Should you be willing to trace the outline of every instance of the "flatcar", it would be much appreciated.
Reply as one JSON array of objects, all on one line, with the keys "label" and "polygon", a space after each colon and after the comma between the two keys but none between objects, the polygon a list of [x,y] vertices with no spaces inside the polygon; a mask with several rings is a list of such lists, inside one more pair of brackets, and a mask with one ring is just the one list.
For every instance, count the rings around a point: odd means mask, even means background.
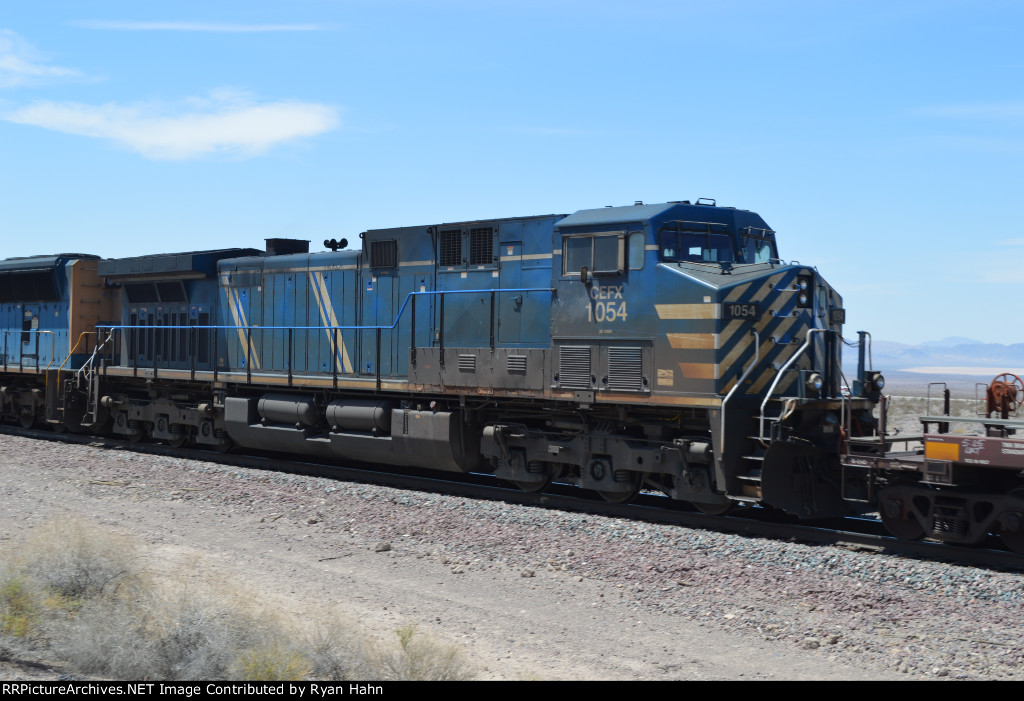
[{"label": "flatcar", "polygon": [[[627,501],[645,488],[716,514],[743,503],[764,504],[807,519],[877,510],[880,492],[905,485],[908,473],[878,460],[890,445],[874,413],[885,381],[863,361],[870,337],[862,332],[854,345],[843,340],[843,300],[815,268],[779,258],[775,232],[755,213],[699,200],[581,210],[571,214],[479,220],[364,231],[355,247],[333,240],[312,254],[307,241],[268,238],[265,249],[229,249],[100,260],[74,255],[0,262],[0,309],[4,342],[0,409],[9,421],[221,449],[242,448],[460,472],[487,472],[529,491],[542,491],[553,481],[580,487],[613,502]],[[856,377],[844,378],[841,360],[844,344],[860,347]],[[42,303],[56,315],[34,326],[36,313]],[[870,458],[870,467],[854,466],[849,456]],[[52,326],[50,356],[39,350]]]}]

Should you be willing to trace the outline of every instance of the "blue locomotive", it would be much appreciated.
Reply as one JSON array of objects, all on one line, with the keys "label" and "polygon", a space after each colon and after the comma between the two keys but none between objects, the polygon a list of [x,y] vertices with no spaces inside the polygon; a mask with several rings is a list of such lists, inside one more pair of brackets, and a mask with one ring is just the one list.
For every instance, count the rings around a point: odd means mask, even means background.
[{"label": "blue locomotive", "polygon": [[[0,263],[5,361],[0,403],[5,418],[74,430],[107,431],[126,437],[229,449],[233,446],[452,471],[486,471],[530,491],[542,490],[553,480],[590,490],[611,501],[629,501],[640,489],[654,490],[717,514],[739,503],[764,503],[807,518],[871,510],[887,475],[845,469],[839,456],[852,450],[874,455],[884,443],[872,411],[881,393],[882,376],[861,365],[849,383],[841,371],[843,300],[814,268],[780,260],[774,231],[757,214],[701,200],[583,210],[572,214],[496,219],[365,231],[355,250],[330,240],[325,252],[311,253],[305,240],[268,239],[266,250],[233,249],[103,260],[79,256]],[[25,327],[28,312],[40,304],[36,288],[17,281],[37,274],[37,260],[53,284],[41,286],[59,314],[42,325]],[[49,326],[54,326],[54,351],[29,353]],[[94,299],[89,317],[75,318],[76,299]],[[74,277],[74,267],[92,265],[90,277]]]}]

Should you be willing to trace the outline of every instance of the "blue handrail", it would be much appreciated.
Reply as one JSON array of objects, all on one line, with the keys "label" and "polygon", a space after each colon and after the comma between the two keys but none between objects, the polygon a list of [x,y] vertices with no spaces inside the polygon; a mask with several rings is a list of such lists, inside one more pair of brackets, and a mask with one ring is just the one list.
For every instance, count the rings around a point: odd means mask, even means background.
[{"label": "blue handrail", "polygon": [[396,328],[412,296],[418,296],[461,294],[531,292],[553,292],[556,288],[502,288],[500,289],[455,290],[412,292],[408,293],[392,324],[388,325],[290,326],[217,325],[199,326],[177,325],[160,325],[156,326],[101,324],[96,325],[96,329],[124,330],[129,329],[195,329],[240,330],[254,329],[269,330],[391,330]]},{"label": "blue handrail", "polygon": [[[206,330],[246,331],[246,380],[251,383],[251,365],[247,358],[252,352],[251,331],[288,330],[288,384],[292,384],[292,331],[324,331],[336,333],[343,330],[364,331],[376,331],[376,348],[377,352],[376,375],[378,390],[381,383],[380,343],[382,331],[395,331],[411,300],[418,296],[440,296],[442,300],[440,312],[440,333],[439,342],[442,352],[444,347],[444,307],[443,300],[445,295],[456,294],[488,294],[492,297],[491,317],[491,333],[490,346],[494,347],[493,317],[494,313],[494,295],[500,293],[554,292],[556,288],[508,288],[457,290],[442,290],[411,292],[407,294],[391,325],[362,325],[274,326],[228,325],[191,326],[187,325],[145,325],[97,324],[96,329],[108,329],[110,334],[131,330],[188,330],[191,346],[192,332]],[[336,385],[338,372],[332,352],[332,373]],[[154,354],[153,374],[155,378],[158,371],[158,356]],[[213,368],[215,382],[220,369],[214,359]],[[415,343],[411,343],[412,353],[411,364],[415,366]],[[133,372],[138,373],[137,358],[132,357]],[[217,335],[213,334],[214,356],[217,355]],[[191,373],[195,375],[195,359],[193,354]],[[413,326],[415,327],[415,305],[412,309]],[[342,374],[346,374],[342,367]]]}]

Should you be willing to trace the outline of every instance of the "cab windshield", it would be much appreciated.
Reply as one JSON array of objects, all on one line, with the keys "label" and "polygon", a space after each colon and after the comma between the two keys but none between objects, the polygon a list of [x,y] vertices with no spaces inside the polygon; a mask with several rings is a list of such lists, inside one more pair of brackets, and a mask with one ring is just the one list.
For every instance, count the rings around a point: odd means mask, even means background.
[{"label": "cab windshield", "polygon": [[659,259],[666,262],[680,262],[745,264],[766,263],[778,258],[773,231],[748,227],[739,231],[739,249],[735,248],[737,240],[724,224],[708,222],[690,222],[678,221],[666,223],[659,232]]},{"label": "cab windshield", "polygon": [[722,224],[691,222],[672,222],[661,229],[659,236],[659,258],[667,262],[680,262],[731,263],[736,261],[733,240]]},{"label": "cab windshield", "polygon": [[742,236],[742,262],[747,263],[760,263],[767,262],[778,257],[774,241],[764,236],[750,235]]}]

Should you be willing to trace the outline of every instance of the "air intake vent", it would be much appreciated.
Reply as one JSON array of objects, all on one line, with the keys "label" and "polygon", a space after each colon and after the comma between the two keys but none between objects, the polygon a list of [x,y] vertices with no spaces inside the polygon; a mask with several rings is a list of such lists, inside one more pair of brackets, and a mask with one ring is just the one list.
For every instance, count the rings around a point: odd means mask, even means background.
[{"label": "air intake vent", "polygon": [[458,367],[459,371],[472,372],[476,372],[476,356],[473,354],[460,354],[458,358]]},{"label": "air intake vent", "polygon": [[489,265],[494,262],[493,255],[493,227],[470,228],[470,265]]},{"label": "air intake vent", "polygon": [[642,349],[638,347],[608,347],[608,388],[613,390],[638,391],[643,389],[642,360]]},{"label": "air intake vent", "polygon": [[392,268],[397,266],[397,240],[384,240],[370,242],[370,264],[372,268]]},{"label": "air intake vent", "polygon": [[462,263],[462,231],[458,229],[454,230],[445,230],[440,232],[439,249],[439,265],[444,266],[460,266]]},{"label": "air intake vent", "polygon": [[527,369],[527,356],[521,355],[511,355],[507,357],[507,373],[514,373],[525,374]]},{"label": "air intake vent", "polygon": [[592,389],[591,350],[590,346],[561,346],[559,350],[559,382],[562,387],[577,389]]}]

